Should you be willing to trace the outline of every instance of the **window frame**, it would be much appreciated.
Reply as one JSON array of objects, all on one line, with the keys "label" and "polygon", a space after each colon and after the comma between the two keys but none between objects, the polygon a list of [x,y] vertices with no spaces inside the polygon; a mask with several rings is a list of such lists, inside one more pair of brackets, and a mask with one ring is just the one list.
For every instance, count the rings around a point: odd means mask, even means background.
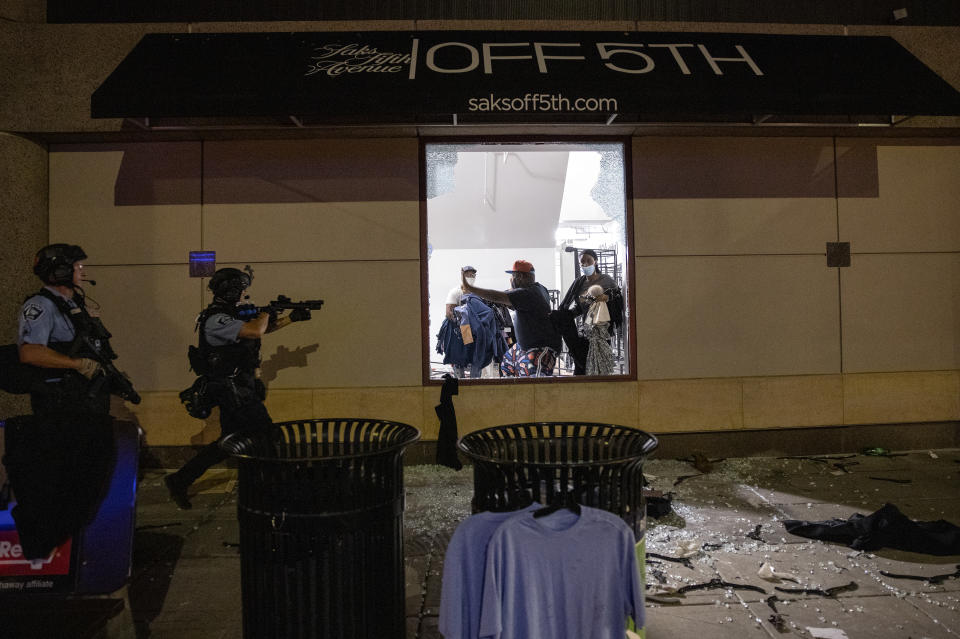
[{"label": "window frame", "polygon": [[634,181],[632,166],[632,138],[628,136],[507,136],[419,137],[419,203],[421,322],[421,357],[422,385],[427,386],[440,386],[445,380],[430,378],[430,338],[429,293],[427,176],[426,150],[428,145],[455,144],[459,145],[562,144],[620,144],[623,150],[623,159],[625,211],[624,240],[626,248],[624,263],[624,280],[627,291],[625,298],[630,313],[624,329],[628,331],[628,352],[630,365],[627,373],[605,376],[575,375],[539,377],[465,378],[458,379],[458,384],[493,386],[520,384],[621,382],[637,381],[636,306],[635,276],[636,266],[633,199]]}]

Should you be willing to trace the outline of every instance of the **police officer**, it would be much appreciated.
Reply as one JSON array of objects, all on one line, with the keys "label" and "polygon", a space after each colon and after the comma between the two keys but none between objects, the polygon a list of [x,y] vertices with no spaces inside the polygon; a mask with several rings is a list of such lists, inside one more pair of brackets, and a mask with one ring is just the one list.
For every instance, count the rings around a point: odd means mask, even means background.
[{"label": "police officer", "polygon": [[91,349],[102,347],[103,341],[95,334],[91,340],[77,341],[77,320],[93,323],[86,309],[85,298],[81,284],[83,280],[83,261],[87,256],[80,246],[65,244],[52,244],[39,250],[35,258],[33,271],[45,285],[40,291],[24,301],[19,318],[18,349],[21,363],[41,368],[42,381],[31,394],[31,403],[34,414],[38,415],[63,412],[91,411],[103,414],[109,413],[109,390],[106,384],[100,385],[91,395],[89,382],[102,368],[93,357],[97,355]]},{"label": "police officer", "polygon": [[207,287],[213,292],[213,301],[198,317],[199,348],[191,354],[191,365],[197,373],[206,378],[208,392],[212,394],[211,401],[220,407],[220,438],[204,447],[179,470],[164,478],[171,497],[182,510],[192,508],[187,493],[189,486],[209,468],[227,457],[219,445],[221,438],[241,430],[267,428],[272,425],[272,420],[264,405],[265,387],[259,376],[261,336],[295,322],[311,319],[311,312],[307,309],[294,309],[289,315],[279,318],[265,312],[256,313],[255,306],[241,303],[244,292],[251,284],[251,277],[245,272],[231,267],[216,270]]},{"label": "police officer", "polygon": [[37,251],[33,268],[44,287],[24,301],[19,317],[18,350],[20,362],[36,369],[31,388],[32,415],[7,420],[5,464],[18,503],[12,512],[26,558],[43,558],[83,527],[95,514],[112,471],[115,457],[113,423],[109,413],[109,383],[95,357],[106,363],[115,356],[108,342],[109,334],[97,318],[89,316],[82,287],[84,251],[77,245],[51,244]]}]

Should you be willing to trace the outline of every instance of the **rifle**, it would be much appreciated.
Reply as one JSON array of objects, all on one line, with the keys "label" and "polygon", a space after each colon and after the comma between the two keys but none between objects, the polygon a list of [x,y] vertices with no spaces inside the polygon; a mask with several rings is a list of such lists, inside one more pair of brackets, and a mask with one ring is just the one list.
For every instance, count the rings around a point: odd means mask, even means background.
[{"label": "rifle", "polygon": [[324,302],[318,299],[312,300],[303,300],[294,302],[288,296],[282,295],[278,295],[277,299],[264,306],[257,308],[261,312],[275,313],[279,311],[299,309],[314,310],[320,310]]},{"label": "rifle", "polygon": [[94,342],[88,334],[81,334],[80,338],[90,352],[83,355],[97,361],[101,369],[92,379],[88,391],[88,397],[92,398],[99,394],[106,383],[110,393],[134,404],[140,404],[141,398],[134,388],[128,376],[117,368],[112,362],[117,356],[106,340],[101,340],[99,351],[95,346]]},{"label": "rifle", "polygon": [[256,306],[252,304],[242,305],[237,308],[237,318],[246,321],[254,318],[260,313],[268,313],[274,318],[280,311],[301,309],[308,310],[320,310],[325,301],[318,299],[310,300],[292,301],[287,295],[278,295],[277,299],[264,306]]}]

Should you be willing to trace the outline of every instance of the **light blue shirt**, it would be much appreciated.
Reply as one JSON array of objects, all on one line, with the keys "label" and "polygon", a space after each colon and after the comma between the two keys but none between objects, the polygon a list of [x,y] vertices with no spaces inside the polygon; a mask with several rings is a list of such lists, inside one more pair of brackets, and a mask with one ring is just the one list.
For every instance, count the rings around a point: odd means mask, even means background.
[{"label": "light blue shirt", "polygon": [[[29,297],[22,306],[19,318],[17,345],[30,344],[47,345],[51,343],[68,343],[74,340],[75,334],[74,326],[70,319],[59,310],[54,302],[45,296],[39,294]],[[71,308],[75,308],[76,304],[51,287],[44,287],[55,295],[64,299]]]},{"label": "light blue shirt", "polygon": [[623,639],[626,631],[626,618],[631,615],[639,628],[645,624],[643,586],[636,559],[634,533],[623,520],[608,512],[583,506],[580,517],[565,508],[538,520],[529,512],[507,520],[493,534],[488,545],[479,635],[499,639]]},{"label": "light blue shirt", "polygon": [[522,510],[506,512],[482,512],[469,517],[459,524],[450,541],[444,556],[441,599],[439,611],[438,628],[445,639],[478,639],[487,544],[493,534],[502,523],[527,511],[541,508],[541,504],[534,504]]},{"label": "light blue shirt", "polygon": [[206,321],[204,328],[206,340],[210,346],[222,346],[237,343],[239,340],[238,335],[245,322],[224,313],[217,313],[209,317]]}]

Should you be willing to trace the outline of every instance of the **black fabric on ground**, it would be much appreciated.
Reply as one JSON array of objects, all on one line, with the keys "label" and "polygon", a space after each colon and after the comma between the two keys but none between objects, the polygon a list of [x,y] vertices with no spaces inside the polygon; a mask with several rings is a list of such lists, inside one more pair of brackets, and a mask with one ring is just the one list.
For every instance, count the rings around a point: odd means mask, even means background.
[{"label": "black fabric on ground", "polygon": [[456,417],[452,396],[458,394],[458,379],[450,374],[445,374],[441,394],[440,404],[435,407],[440,423],[437,443],[436,464],[459,470],[464,466],[458,457],[456,446],[458,437],[458,433]]},{"label": "black fabric on ground", "polygon": [[857,550],[871,551],[883,548],[890,548],[932,555],[951,555],[960,554],[960,528],[944,520],[930,521],[912,521],[894,505],[888,503],[871,515],[853,514],[846,520],[838,519],[816,522],[796,520],[783,520],[787,532],[802,537],[845,544]]},{"label": "black fabric on ground", "polygon": [[92,413],[13,417],[6,421],[5,432],[6,451],[4,461],[17,504],[11,513],[16,525],[26,559],[46,558],[53,549],[78,533],[95,515],[104,496],[115,466],[116,452],[112,419],[109,415]]},{"label": "black fabric on ground", "polygon": [[655,497],[646,497],[646,512],[647,516],[657,519],[669,515],[672,511],[672,495],[668,494],[663,496]]}]

